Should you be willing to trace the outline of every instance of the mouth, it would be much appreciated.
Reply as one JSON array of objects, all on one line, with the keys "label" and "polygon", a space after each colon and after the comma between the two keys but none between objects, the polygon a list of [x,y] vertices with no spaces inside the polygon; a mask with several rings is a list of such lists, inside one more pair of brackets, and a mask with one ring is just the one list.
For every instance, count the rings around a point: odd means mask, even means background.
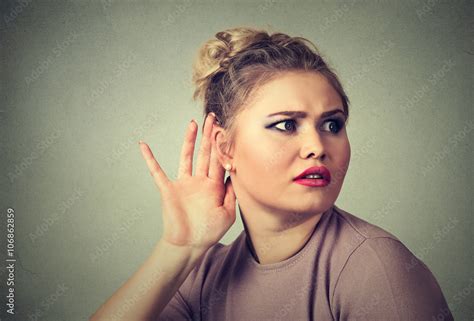
[{"label": "mouth", "polygon": [[324,166],[315,166],[307,169],[300,174],[294,178],[294,182],[300,184],[308,186],[317,187],[321,187],[326,186],[330,183],[331,179],[331,175],[329,170]]}]

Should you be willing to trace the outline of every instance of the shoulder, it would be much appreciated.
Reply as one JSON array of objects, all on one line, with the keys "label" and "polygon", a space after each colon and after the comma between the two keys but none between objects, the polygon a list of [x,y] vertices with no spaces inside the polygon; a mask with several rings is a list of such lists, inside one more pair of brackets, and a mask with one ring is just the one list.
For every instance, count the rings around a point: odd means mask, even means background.
[{"label": "shoulder", "polygon": [[334,209],[335,216],[334,220],[338,221],[339,239],[346,243],[349,240],[357,240],[357,242],[351,242],[346,253],[341,271],[356,267],[357,263],[372,262],[372,265],[365,269],[374,269],[383,267],[385,271],[390,271],[397,274],[404,274],[411,271],[415,272],[422,270],[429,271],[428,267],[410,251],[398,237],[386,230],[374,224],[368,222],[340,208],[335,206]]},{"label": "shoulder", "polygon": [[[324,247],[332,266],[331,269],[334,275],[340,274],[350,256],[363,244],[367,245],[370,241],[366,243],[366,241],[371,240],[387,239],[400,242],[396,236],[386,230],[334,205],[332,213],[326,221],[323,229],[325,229],[324,238]],[[332,283],[334,287],[334,279]]]},{"label": "shoulder", "polygon": [[384,237],[389,238],[395,240],[400,240],[395,235],[384,229],[361,218],[347,211],[346,211],[335,205],[333,207],[335,216],[335,220],[339,221],[340,227],[343,233],[357,235],[360,240],[362,241],[366,239]]},{"label": "shoulder", "polygon": [[340,219],[344,221],[348,234],[352,233],[359,236],[358,242],[352,245],[339,272],[332,295],[333,314],[342,319],[358,316],[366,319],[403,320],[430,319],[439,315],[449,315],[445,320],[450,320],[450,312],[443,294],[436,279],[428,267],[409,250],[397,237],[383,229],[367,222],[339,209]]}]

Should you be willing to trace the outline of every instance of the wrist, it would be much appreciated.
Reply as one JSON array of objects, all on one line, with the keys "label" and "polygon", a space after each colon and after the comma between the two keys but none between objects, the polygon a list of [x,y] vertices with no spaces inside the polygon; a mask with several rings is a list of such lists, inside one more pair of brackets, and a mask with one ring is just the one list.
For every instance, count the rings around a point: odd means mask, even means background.
[{"label": "wrist", "polygon": [[186,245],[177,245],[170,242],[162,238],[161,238],[156,245],[156,248],[161,252],[167,255],[174,257],[185,257],[191,260],[196,260],[198,259],[207,252],[208,248],[202,247],[198,247]]}]

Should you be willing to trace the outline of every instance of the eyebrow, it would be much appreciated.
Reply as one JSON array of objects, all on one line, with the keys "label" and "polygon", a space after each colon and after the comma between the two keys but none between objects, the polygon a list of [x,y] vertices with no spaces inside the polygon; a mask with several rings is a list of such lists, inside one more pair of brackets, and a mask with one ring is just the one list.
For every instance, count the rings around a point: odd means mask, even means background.
[{"label": "eyebrow", "polygon": [[[304,118],[308,115],[306,112],[302,111],[281,111],[279,112],[278,112],[267,115],[267,117],[271,117],[277,115],[284,115],[293,117],[298,118]],[[330,116],[337,113],[341,113],[345,116],[347,116],[345,112],[341,109],[337,108],[337,109],[332,110],[321,113],[320,117],[322,118],[325,117]]]}]

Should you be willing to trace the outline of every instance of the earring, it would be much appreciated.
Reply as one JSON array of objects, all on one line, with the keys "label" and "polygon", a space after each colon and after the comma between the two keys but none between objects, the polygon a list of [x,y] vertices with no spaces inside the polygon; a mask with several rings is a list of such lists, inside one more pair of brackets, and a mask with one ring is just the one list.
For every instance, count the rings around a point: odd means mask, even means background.
[{"label": "earring", "polygon": [[229,163],[225,164],[224,168],[228,171],[230,171],[232,167],[233,166]]}]

